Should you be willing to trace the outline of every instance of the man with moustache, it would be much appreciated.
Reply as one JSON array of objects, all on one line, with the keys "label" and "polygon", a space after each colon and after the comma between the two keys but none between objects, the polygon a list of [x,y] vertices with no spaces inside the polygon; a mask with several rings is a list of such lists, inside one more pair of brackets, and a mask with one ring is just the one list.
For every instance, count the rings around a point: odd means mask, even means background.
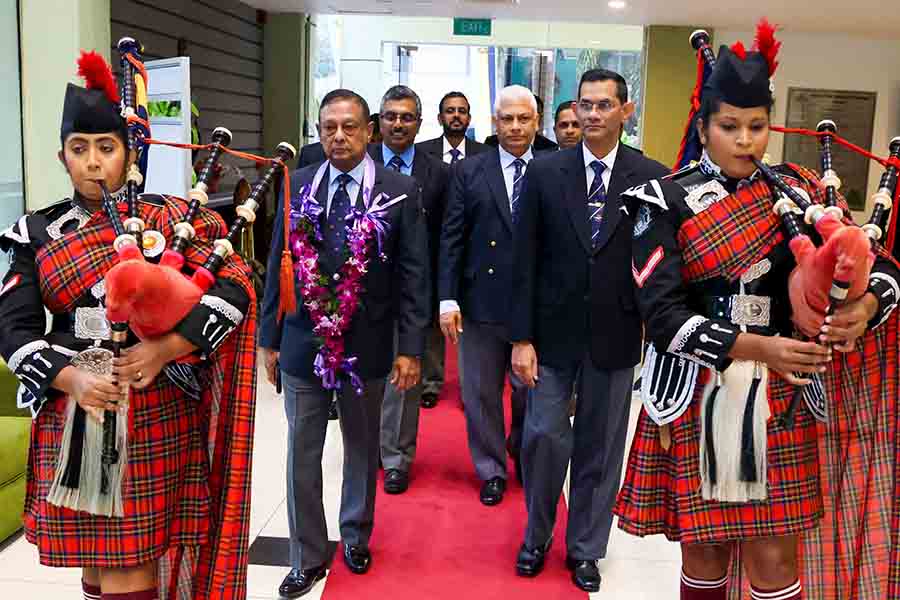
[{"label": "man with moustache", "polygon": [[582,129],[577,117],[576,110],[576,102],[571,100],[560,103],[555,112],[554,127],[554,131],[558,145],[560,150],[566,149],[574,147],[582,141]]},{"label": "man with moustache", "polygon": [[[549,139],[542,134],[543,129],[544,103],[542,99],[537,95],[533,94],[537,106],[538,122],[535,137],[533,141],[532,146],[534,152],[546,152],[558,150],[558,144]],[[498,147],[498,135],[494,134],[485,139],[484,144],[493,147]]]},{"label": "man with moustache", "polygon": [[[619,195],[627,189],[666,174],[667,168],[619,142],[622,125],[635,112],[623,77],[614,72],[596,68],[583,74],[579,87],[576,115],[583,128],[583,142],[534,163],[527,172],[518,219],[509,320],[513,371],[532,390],[526,410],[522,455],[528,523],[516,564],[518,575],[532,577],[540,574],[551,543],[557,507],[571,460],[568,528],[566,536],[567,562],[576,586],[587,592],[598,592],[601,578],[595,561],[605,557],[624,453],[634,366],[640,359],[641,327],[631,273],[632,224],[622,210]],[[574,389],[578,397],[573,428],[567,409]]]},{"label": "man with moustache", "polygon": [[[464,378],[462,390],[469,444],[476,472],[483,483],[480,494],[481,502],[489,506],[501,503],[506,487],[507,475],[504,442],[505,427],[502,397],[511,351],[506,322],[513,300],[510,292],[513,276],[513,234],[525,172],[533,157],[532,144],[537,127],[537,106],[531,91],[521,86],[510,86],[500,91],[496,101],[494,122],[498,133],[499,147],[459,163],[453,171],[442,233],[439,279],[440,323],[446,339],[453,343],[465,339],[461,350]],[[512,424],[509,443],[511,453],[516,458],[521,444],[521,427],[527,390],[517,377],[512,376]]]},{"label": "man with moustache", "polygon": [[[439,105],[438,121],[444,131],[442,136],[417,144],[417,148],[440,159],[445,163],[451,165],[467,157],[474,156],[487,150],[487,146],[465,137],[471,122],[470,104],[463,92],[451,91],[442,98]],[[426,365],[425,385],[428,389],[428,374]],[[423,395],[423,400],[428,390]]]},{"label": "man with moustache", "polygon": [[[384,95],[381,103],[380,126],[383,143],[369,146],[369,153],[375,161],[383,164],[387,168],[412,177],[416,182],[421,194],[428,227],[428,246],[432,272],[437,268],[439,240],[449,174],[449,168],[438,159],[417,150],[414,142],[422,121],[420,97],[407,86],[398,85],[390,88]],[[423,394],[422,386],[418,385],[404,392],[389,383],[386,387],[382,411],[381,434],[381,456],[384,469],[384,489],[387,494],[405,493],[409,485],[409,471],[415,456],[420,404]],[[437,345],[443,353],[443,339],[435,323],[426,332],[425,364]],[[432,284],[430,298],[431,303],[437,292]]]},{"label": "man with moustache", "polygon": [[[295,598],[307,593],[324,577],[330,559],[327,528],[322,498],[322,459],[330,401],[336,394],[339,407],[344,453],[340,525],[344,561],[352,573],[363,574],[372,566],[369,539],[373,531],[381,409],[386,377],[402,391],[418,383],[425,330],[429,317],[428,262],[425,221],[415,180],[384,168],[365,154],[371,130],[368,105],[357,93],[341,89],[328,93],[321,103],[318,128],[328,163],[296,170],[291,176],[291,189],[300,190],[320,180],[318,188],[311,191],[320,210],[321,241],[311,241],[318,253],[317,266],[324,277],[333,282],[348,258],[347,219],[354,207],[362,210],[366,199],[386,195],[388,199],[406,197],[382,213],[388,226],[379,246],[372,238],[367,243],[369,259],[357,307],[342,337],[346,357],[356,359],[351,368],[361,381],[361,391],[343,370],[336,373],[340,388],[332,391],[327,374],[320,377],[313,365],[321,348],[298,275],[294,280],[298,310],[279,319],[279,268],[284,242],[282,234],[273,236],[262,314],[260,343],[269,381],[283,380],[288,429],[287,487],[291,569],[278,590],[282,597]],[[385,341],[397,333],[397,355],[383,351]],[[284,213],[280,202],[273,231],[282,232]]]}]

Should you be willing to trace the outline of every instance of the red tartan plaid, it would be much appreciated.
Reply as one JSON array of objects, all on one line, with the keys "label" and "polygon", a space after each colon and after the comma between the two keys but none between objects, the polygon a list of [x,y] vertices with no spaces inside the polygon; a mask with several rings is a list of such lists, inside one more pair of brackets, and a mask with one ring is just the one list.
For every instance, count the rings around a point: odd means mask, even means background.
[{"label": "red tartan plaid", "polygon": [[[688,412],[671,425],[672,443],[668,451],[662,448],[658,427],[642,409],[630,454],[626,475],[614,512],[619,518],[619,526],[628,533],[640,536],[663,534],[670,540],[688,543],[716,543],[753,537],[792,535],[811,529],[821,516],[822,506],[818,481],[818,459],[815,422],[806,410],[799,410],[794,428],[788,431],[771,419],[768,425],[768,499],[764,502],[742,503],[724,503],[702,499],[699,464],[701,420],[700,412],[702,388],[698,388]],[[789,403],[792,390],[781,378],[771,375],[767,392],[773,414],[780,414]]]},{"label": "red tartan plaid", "polygon": [[[716,277],[723,277],[730,281],[736,281],[747,268],[764,257],[784,239],[779,218],[773,211],[772,190],[764,180],[758,181],[718,201],[702,212],[684,221],[678,233],[678,241],[683,251],[683,277],[689,281],[700,281]],[[802,187],[810,196],[814,203],[824,203],[824,190],[818,186],[815,174],[805,168],[794,165],[788,165],[801,179],[782,174],[789,185]],[[845,212],[849,210],[842,198],[841,205]]]},{"label": "red tartan plaid", "polygon": [[[133,566],[160,558],[161,566],[160,600],[175,596],[174,589],[195,599],[237,600],[245,598],[249,541],[250,481],[256,389],[256,299],[248,268],[238,256],[232,256],[218,275],[240,285],[250,298],[250,308],[240,327],[219,347],[205,371],[209,385],[204,388],[199,408],[162,375],[149,389],[133,392],[124,519],[106,519],[51,506],[45,499],[54,474],[62,429],[59,411],[63,401],[40,414],[33,427],[25,521],[27,538],[38,545],[41,563],[59,566]],[[53,312],[67,312],[117,261],[111,244],[115,236],[106,215],[97,212],[83,228],[46,245],[36,257],[44,304]],[[187,268],[194,269],[203,264],[212,249],[212,241],[228,233],[224,223],[216,213],[203,209],[193,223],[197,235],[185,254]],[[141,203],[141,215],[149,227],[172,239],[175,225],[186,214],[186,202],[168,197],[163,207]],[[180,568],[182,557],[189,568]],[[180,575],[169,580],[171,572]]]}]

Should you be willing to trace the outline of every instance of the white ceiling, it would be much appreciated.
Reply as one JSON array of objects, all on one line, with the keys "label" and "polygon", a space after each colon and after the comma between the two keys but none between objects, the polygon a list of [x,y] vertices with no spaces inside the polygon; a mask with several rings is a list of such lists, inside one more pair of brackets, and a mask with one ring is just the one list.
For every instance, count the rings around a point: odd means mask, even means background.
[{"label": "white ceiling", "polygon": [[897,8],[897,0],[787,0],[628,0],[624,10],[612,10],[605,0],[242,0],[256,8],[278,12],[395,14],[400,16],[485,17],[522,20],[585,21],[609,24],[654,25],[698,25],[745,30],[752,29],[759,17],[765,15],[788,31],[828,31],[900,38],[900,12]]}]

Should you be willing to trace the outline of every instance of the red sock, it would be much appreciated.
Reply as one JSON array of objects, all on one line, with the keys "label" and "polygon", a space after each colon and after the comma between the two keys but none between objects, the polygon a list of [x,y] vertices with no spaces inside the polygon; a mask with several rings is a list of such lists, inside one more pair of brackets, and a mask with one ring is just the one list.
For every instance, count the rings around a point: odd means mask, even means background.
[{"label": "red sock", "polygon": [[101,590],[99,586],[95,586],[88,583],[82,580],[82,584],[84,600],[101,600]]},{"label": "red sock", "polygon": [[751,586],[751,600],[802,600],[802,586],[799,579],[792,584],[780,590],[761,590]]},{"label": "red sock", "polygon": [[680,600],[726,600],[727,594],[727,576],[717,580],[705,580],[688,577],[682,569]]},{"label": "red sock", "polygon": [[147,590],[124,593],[103,593],[101,597],[102,600],[158,600],[158,595],[156,587]]}]

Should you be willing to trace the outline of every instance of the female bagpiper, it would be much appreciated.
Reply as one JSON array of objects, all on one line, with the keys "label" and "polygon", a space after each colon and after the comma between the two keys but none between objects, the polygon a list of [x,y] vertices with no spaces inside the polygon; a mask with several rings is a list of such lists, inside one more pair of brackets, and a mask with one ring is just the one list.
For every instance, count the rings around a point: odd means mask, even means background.
[{"label": "female bagpiper", "polygon": [[[778,47],[772,27],[763,24],[753,52],[739,44],[722,50],[704,86],[696,125],[704,151],[699,162],[666,178],[626,192],[634,219],[633,270],[639,304],[652,345],[645,359],[641,392],[644,402],[616,511],[621,529],[638,536],[662,534],[682,545],[681,600],[724,600],[728,593],[729,564],[739,555],[754,600],[797,600],[803,595],[797,551],[801,537],[820,523],[825,507],[820,479],[817,424],[812,415],[824,388],[826,402],[864,403],[875,397],[896,402],[898,268],[881,253],[875,260],[865,294],[840,306],[827,324],[821,313],[814,341],[794,340],[796,308],[792,309],[788,282],[796,264],[780,217],[775,213],[772,183],[759,168],[770,137],[771,82]],[[781,179],[814,203],[824,204],[825,190],[811,170],[785,163],[772,168]],[[892,369],[894,380],[869,386],[859,381],[860,359]],[[807,384],[807,400],[792,419],[782,419],[797,386]],[[865,335],[865,353],[850,355],[858,339]],[[845,201],[836,198],[845,218],[850,216]],[[783,223],[798,221],[791,212]],[[893,354],[884,354],[892,339]]]},{"label": "female bagpiper", "polygon": [[[26,538],[36,546],[42,565],[82,568],[84,598],[151,600],[159,598],[245,598],[249,517],[249,484],[255,393],[255,301],[246,266],[237,258],[229,258],[217,281],[171,332],[149,340],[127,339],[125,352],[103,373],[94,359],[111,345],[111,328],[106,316],[105,274],[117,263],[116,232],[110,214],[114,201],[124,201],[125,176],[133,157],[128,150],[128,133],[110,68],[100,56],[89,52],[79,62],[80,72],[88,81],[88,88],[67,85],[61,126],[59,159],[72,180],[72,197],[25,216],[0,235],[0,247],[11,253],[11,266],[0,289],[0,352],[20,382],[19,406],[30,408],[33,415],[24,521]],[[143,253],[147,262],[157,262],[188,206],[181,199],[145,194],[136,201],[138,217],[145,225]],[[98,421],[121,421],[124,443],[112,448],[124,459],[120,501],[98,502],[91,495],[113,497],[116,485],[104,459],[87,451]],[[192,224],[196,236],[185,252],[186,264],[195,270],[213,250],[211,240],[224,237],[227,230],[219,217],[204,208]],[[180,300],[172,296],[158,306],[141,308],[163,316]],[[114,191],[103,211],[103,188]]]}]

